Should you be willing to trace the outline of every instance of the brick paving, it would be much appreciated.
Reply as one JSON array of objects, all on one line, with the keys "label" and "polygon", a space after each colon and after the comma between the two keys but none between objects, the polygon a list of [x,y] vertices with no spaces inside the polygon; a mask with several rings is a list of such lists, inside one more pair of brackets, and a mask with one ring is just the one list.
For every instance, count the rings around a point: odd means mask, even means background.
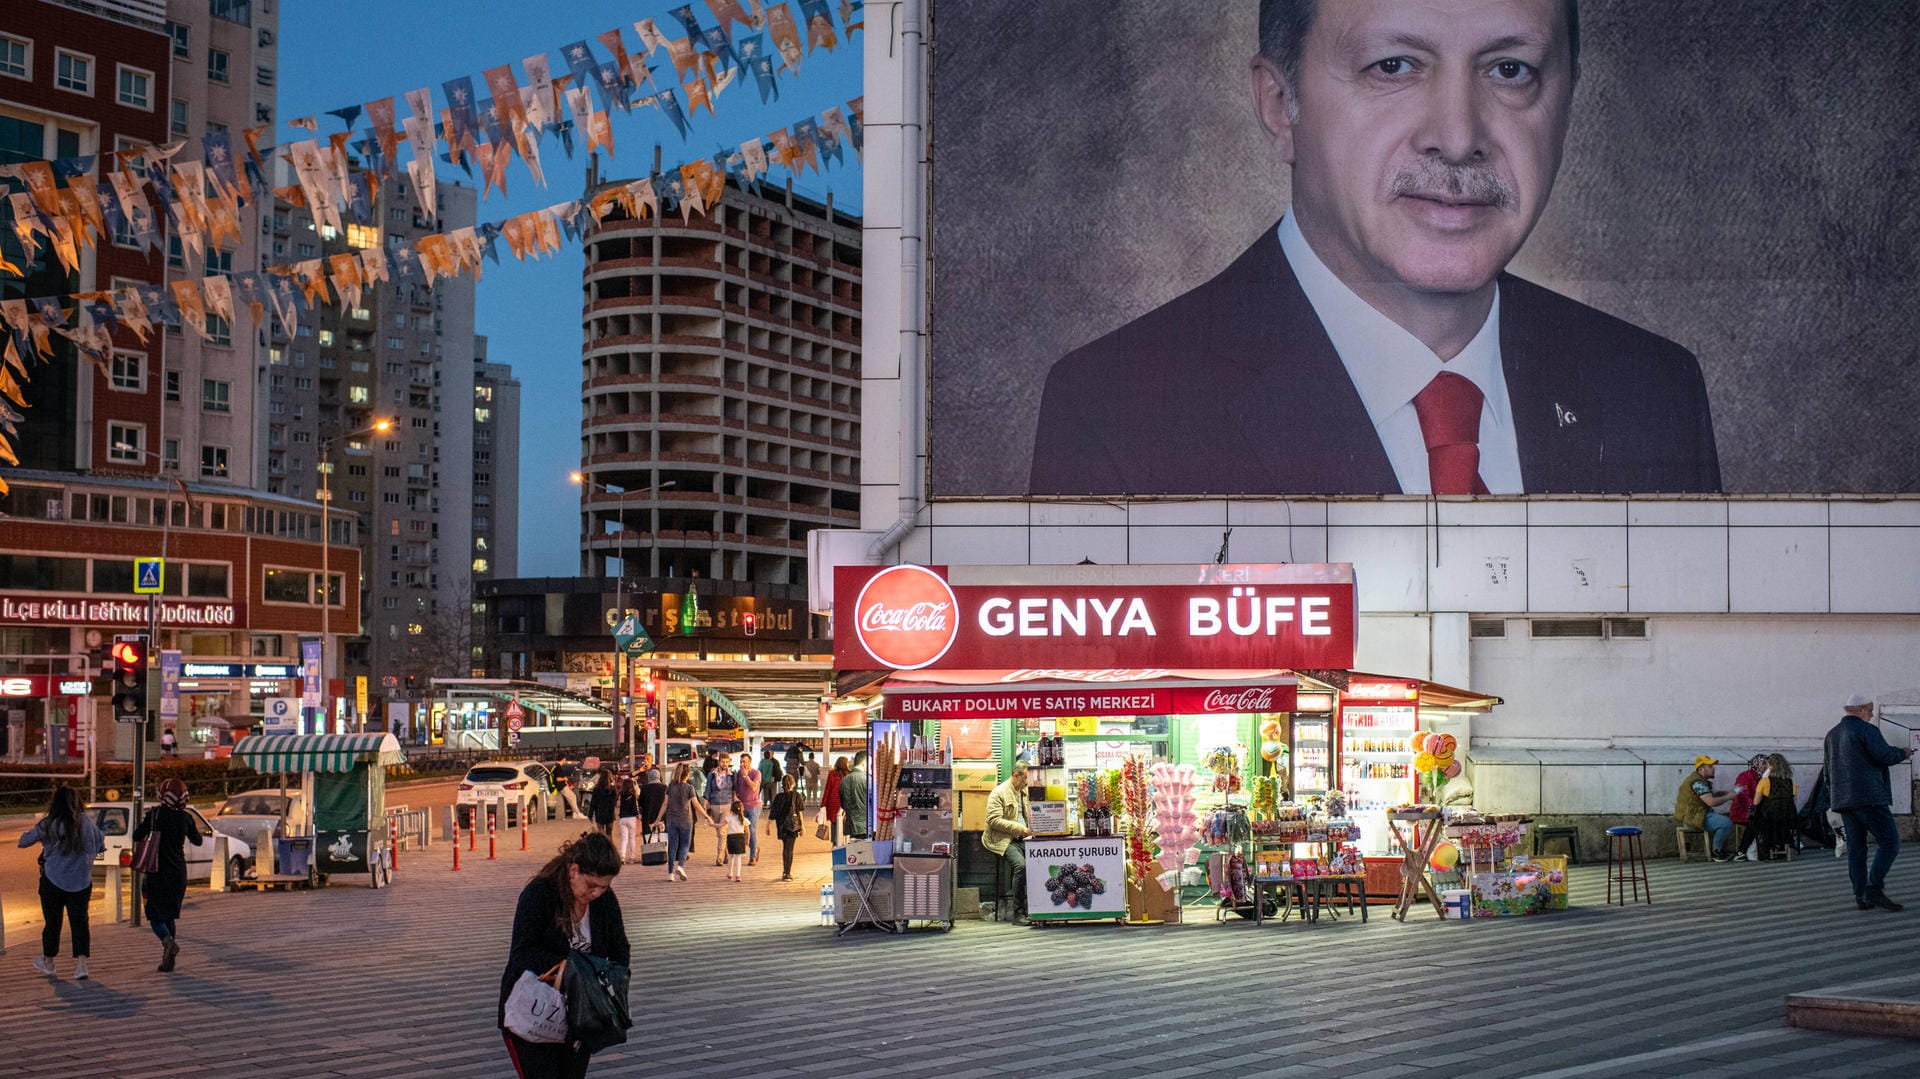
[{"label": "brick paving", "polygon": [[[688,884],[668,884],[661,870],[632,867],[617,882],[635,952],[633,1041],[596,1058],[593,1075],[750,1075],[757,1079],[887,1077],[1265,1076],[1911,1076],[1920,1072],[1920,1042],[1843,1036],[1785,1027],[1783,997],[1792,992],[1913,977],[1920,907],[1902,915],[1853,911],[1842,865],[1829,857],[1770,864],[1653,864],[1653,907],[1604,908],[1602,869],[1572,871],[1573,909],[1557,915],[1463,924],[1416,912],[1408,922],[1214,923],[1208,910],[1175,927],[1060,926],[1036,929],[977,922],[899,937],[862,932],[836,940],[817,917],[826,856],[810,839],[792,884],[777,884],[777,846],[743,885],[722,880],[706,832]],[[38,937],[13,935],[0,966],[0,1075],[21,1076],[485,1076],[510,1074],[492,1022],[513,900],[541,855],[518,851],[516,837],[495,863],[463,852],[463,871],[450,873],[447,844],[407,855],[395,886],[374,892],[352,884],[313,893],[189,895],[179,973],[158,975],[154,939],[124,926],[96,926],[92,981],[46,980],[28,967]],[[1920,900],[1920,859],[1897,865],[1892,893]],[[534,834],[537,848],[566,834],[552,823]]]}]

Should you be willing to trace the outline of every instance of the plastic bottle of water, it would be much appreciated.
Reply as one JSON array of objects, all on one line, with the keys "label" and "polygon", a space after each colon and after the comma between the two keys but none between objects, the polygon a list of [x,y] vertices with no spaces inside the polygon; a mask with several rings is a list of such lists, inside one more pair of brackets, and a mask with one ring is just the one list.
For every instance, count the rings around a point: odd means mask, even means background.
[{"label": "plastic bottle of water", "polygon": [[829,925],[833,924],[835,917],[834,889],[832,883],[822,883],[820,890],[820,909],[822,924]]}]

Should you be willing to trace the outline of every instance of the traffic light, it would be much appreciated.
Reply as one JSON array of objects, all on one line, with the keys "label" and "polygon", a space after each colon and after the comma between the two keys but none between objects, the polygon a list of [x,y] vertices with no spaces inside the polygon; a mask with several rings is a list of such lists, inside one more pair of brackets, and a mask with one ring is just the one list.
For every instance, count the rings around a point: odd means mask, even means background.
[{"label": "traffic light", "polygon": [[110,651],[112,686],[111,707],[114,721],[124,723],[144,723],[147,717],[147,697],[149,646],[146,637],[115,640]]},{"label": "traffic light", "polygon": [[744,635],[750,637],[756,636],[757,631],[757,617],[754,612],[749,611],[743,614]]}]

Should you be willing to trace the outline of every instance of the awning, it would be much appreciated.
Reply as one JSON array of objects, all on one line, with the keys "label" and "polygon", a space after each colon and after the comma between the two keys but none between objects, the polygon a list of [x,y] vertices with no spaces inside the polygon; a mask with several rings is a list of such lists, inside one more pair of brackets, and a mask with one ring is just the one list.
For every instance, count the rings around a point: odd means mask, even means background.
[{"label": "awning", "polygon": [[1290,671],[1155,669],[1082,671],[1036,670],[911,671],[897,673],[884,684],[881,718],[892,720],[937,720],[1071,716],[1176,715],[1286,712],[1294,709],[1298,682]]},{"label": "awning", "polygon": [[291,772],[348,772],[361,763],[384,765],[404,763],[405,756],[396,738],[390,733],[327,735],[255,735],[242,739],[234,748],[232,756],[260,773]]},{"label": "awning", "polygon": [[1477,712],[1484,712],[1505,702],[1498,696],[1421,679],[1371,674],[1356,671],[1347,673],[1347,681],[1334,684],[1336,688],[1344,691],[1354,682],[1405,682],[1417,685],[1419,701],[1423,708]]}]

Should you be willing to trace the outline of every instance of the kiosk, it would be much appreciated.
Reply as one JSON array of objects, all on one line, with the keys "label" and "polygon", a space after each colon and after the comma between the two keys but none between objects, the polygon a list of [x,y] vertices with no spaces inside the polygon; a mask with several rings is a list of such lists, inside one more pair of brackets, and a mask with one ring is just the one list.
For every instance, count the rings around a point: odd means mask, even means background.
[{"label": "kiosk", "polygon": [[262,883],[303,878],[311,884],[324,884],[336,874],[366,874],[369,885],[376,888],[390,882],[392,861],[384,815],[385,767],[405,762],[404,751],[391,733],[251,736],[236,745],[233,756],[262,774],[298,772],[313,813],[313,834],[307,838],[311,855],[306,874],[257,874]]}]

